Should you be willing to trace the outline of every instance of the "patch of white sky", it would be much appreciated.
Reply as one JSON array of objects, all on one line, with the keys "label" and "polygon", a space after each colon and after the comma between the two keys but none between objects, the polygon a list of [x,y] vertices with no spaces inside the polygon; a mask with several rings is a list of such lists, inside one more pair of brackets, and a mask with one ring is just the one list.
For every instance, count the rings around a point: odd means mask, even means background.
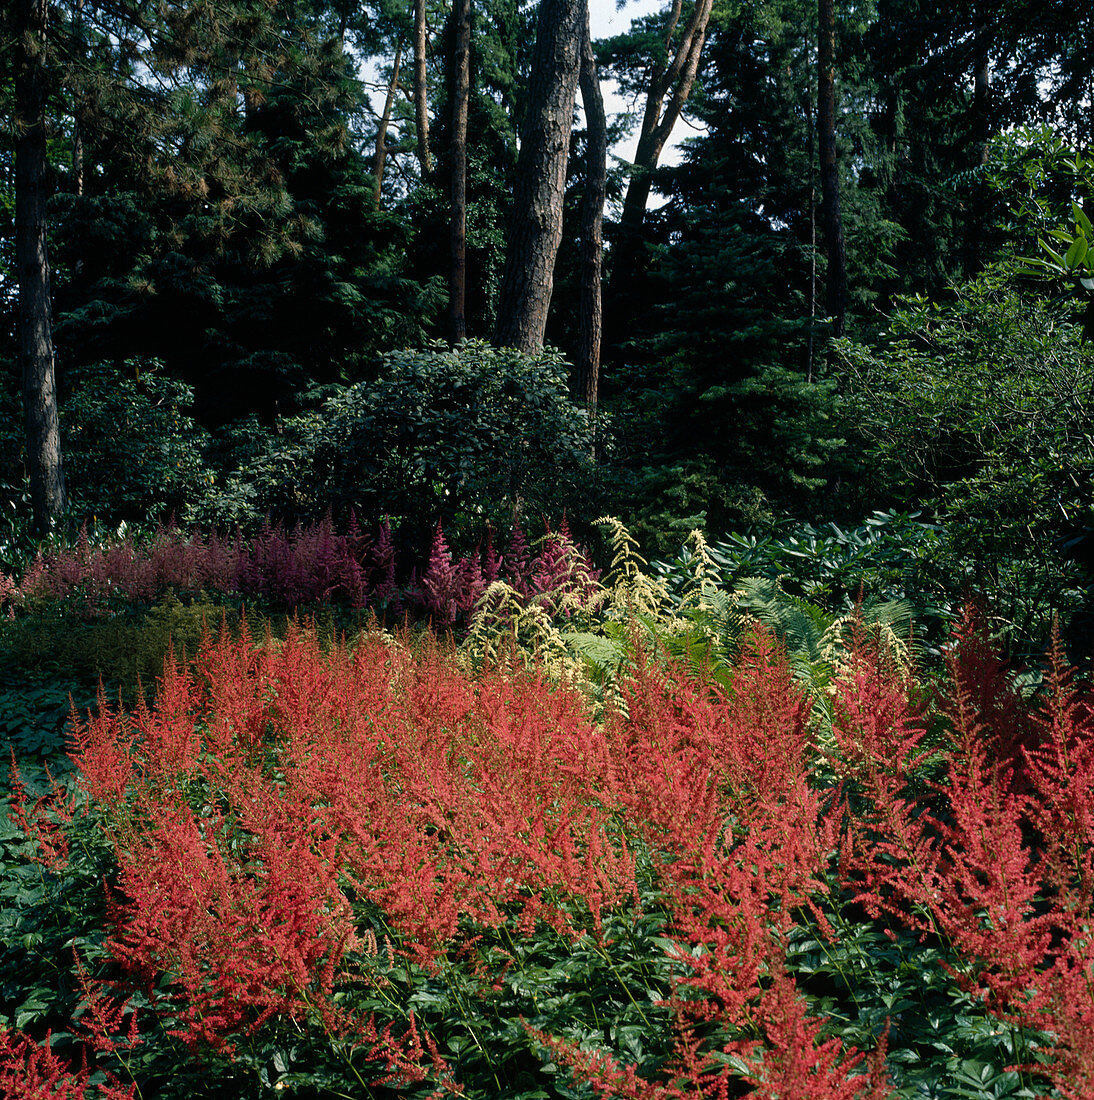
[{"label": "patch of white sky", "polygon": [[[615,0],[589,0],[591,35],[594,41],[625,33],[633,20],[663,9],[670,0],[624,0],[623,4]],[[636,150],[644,98],[634,102],[631,98],[621,95],[614,81],[602,80],[602,87],[606,111],[610,119],[629,112],[634,118],[629,134],[610,149],[610,154],[624,164],[632,163]],[[377,63],[373,61],[362,65],[362,76],[369,91],[375,117],[379,118],[387,81],[379,76]],[[679,120],[660,157],[660,165],[672,165],[680,162],[680,141],[698,131],[683,120]],[[654,194],[650,200],[655,206],[660,201]],[[580,95],[577,106],[580,112]]]}]

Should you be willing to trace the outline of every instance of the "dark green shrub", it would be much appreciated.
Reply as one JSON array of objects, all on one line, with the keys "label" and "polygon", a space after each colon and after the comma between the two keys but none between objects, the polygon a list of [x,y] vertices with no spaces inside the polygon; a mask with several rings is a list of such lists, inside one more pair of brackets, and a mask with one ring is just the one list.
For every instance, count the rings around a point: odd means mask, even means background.
[{"label": "dark green shrub", "polygon": [[514,512],[555,517],[588,501],[593,480],[592,433],[584,413],[568,397],[566,364],[552,351],[532,357],[470,341],[453,350],[440,345],[388,354],[375,381],[330,389],[317,409],[283,421],[264,451],[243,464],[196,519],[222,524],[253,524],[268,513],[287,519],[317,518],[331,508],[339,515],[354,509],[364,525],[387,514],[404,538],[423,546],[439,518],[454,545],[469,526],[481,531],[483,520],[508,521]]},{"label": "dark green shrub", "polygon": [[838,347],[848,385],[848,435],[858,440],[873,484],[866,490],[903,508],[924,506],[945,530],[941,557],[952,584],[984,598],[1001,629],[1021,648],[1023,638],[1038,648],[1046,637],[1054,615],[1071,613],[1082,604],[1084,577],[1063,547],[1068,538],[1094,525],[1089,487],[1094,467],[1094,356],[1065,309],[1016,289],[1013,271],[996,266],[971,283],[953,288],[951,300],[939,303],[920,298],[903,299],[891,320],[890,332],[877,348],[844,340]]},{"label": "dark green shrub", "polygon": [[70,371],[60,405],[64,465],[71,512],[76,523],[92,518],[110,525],[165,517],[199,498],[210,482],[202,454],[208,437],[188,413],[193,403],[193,389],[161,373],[156,360],[128,360],[120,366],[102,362]]}]

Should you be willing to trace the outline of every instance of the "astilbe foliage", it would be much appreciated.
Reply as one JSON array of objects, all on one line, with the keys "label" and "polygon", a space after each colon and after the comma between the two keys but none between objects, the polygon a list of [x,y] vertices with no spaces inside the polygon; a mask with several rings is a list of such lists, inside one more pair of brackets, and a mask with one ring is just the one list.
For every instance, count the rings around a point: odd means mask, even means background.
[{"label": "astilbe foliage", "polygon": [[963,962],[961,977],[1002,1018],[1053,1038],[1042,1069],[1064,1097],[1086,1097],[1094,1093],[1094,947],[1090,935],[1094,870],[1094,711],[1063,661],[1058,642],[1051,652],[1047,688],[1033,711],[1025,707],[989,649],[974,615],[965,615],[949,658],[953,687],[947,703],[949,743],[937,777],[915,773],[924,729],[906,689],[860,652],[857,673],[839,686],[843,719],[836,733],[848,779],[861,784],[869,809],[860,814],[844,852],[844,879],[861,902],[908,926],[946,938]]},{"label": "astilbe foliage", "polygon": [[826,1099],[885,1095],[881,1075],[863,1073],[862,1054],[823,1034],[784,964],[786,932],[826,891],[824,870],[837,843],[840,797],[807,783],[814,742],[808,707],[781,654],[762,633],[745,650],[730,693],[715,691],[683,670],[639,657],[623,706],[598,723],[578,690],[551,685],[533,669],[488,667],[471,679],[437,643],[416,649],[376,634],[323,650],[306,628],[295,628],[285,640],[209,639],[190,668],[168,664],[154,704],[125,714],[104,706],[74,727],[74,753],[88,797],[99,806],[119,859],[110,950],[134,982],[147,987],[188,1043],[222,1049],[278,1019],[320,1028],[357,1049],[395,1083],[430,1079],[453,1088],[442,1059],[413,1021],[356,1016],[336,994],[345,984],[376,983],[378,943],[428,971],[442,969],[490,929],[523,936],[548,926],[573,939],[601,936],[605,913],[639,903],[637,860],[651,860],[658,905],[665,909],[677,984],[670,1001],[677,1028],[675,1055],[656,1080],[644,1080],[606,1054],[588,1057],[551,1038],[560,1059],[607,1096],[737,1095],[745,1082],[762,1095]]}]

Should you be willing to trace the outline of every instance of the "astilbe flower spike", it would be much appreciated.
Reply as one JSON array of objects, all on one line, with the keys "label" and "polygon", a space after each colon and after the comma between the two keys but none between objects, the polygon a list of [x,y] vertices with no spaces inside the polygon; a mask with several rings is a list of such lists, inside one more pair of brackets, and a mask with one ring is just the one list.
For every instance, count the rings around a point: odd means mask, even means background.
[{"label": "astilbe flower spike", "polygon": [[90,1095],[104,1100],[133,1100],[136,1093],[135,1083],[124,1088],[117,1079],[108,1074],[105,1081],[92,1085],[86,1064],[74,1071],[71,1066],[52,1051],[52,1033],[48,1032],[42,1045],[17,1032],[2,1030],[0,1034],[0,1095],[10,1100],[86,1100]]},{"label": "astilbe flower spike", "polygon": [[[1089,702],[1076,688],[1055,642],[1045,700],[1031,712],[1026,709],[990,651],[974,615],[968,614],[960,626],[949,659],[953,688],[948,705],[950,736],[940,780],[918,779],[910,766],[922,734],[905,686],[876,677],[859,681],[838,688],[840,699],[859,701],[852,721],[850,706],[837,707],[836,737],[868,804],[853,829],[842,863],[845,879],[865,904],[912,928],[942,934],[964,962],[959,977],[1005,1020],[1054,1036],[1048,1065],[1038,1067],[1066,1098],[1094,1095],[1094,946],[1090,938],[1094,874],[1090,804],[1094,791],[1094,723]],[[879,751],[855,753],[855,745],[870,743]]]}]

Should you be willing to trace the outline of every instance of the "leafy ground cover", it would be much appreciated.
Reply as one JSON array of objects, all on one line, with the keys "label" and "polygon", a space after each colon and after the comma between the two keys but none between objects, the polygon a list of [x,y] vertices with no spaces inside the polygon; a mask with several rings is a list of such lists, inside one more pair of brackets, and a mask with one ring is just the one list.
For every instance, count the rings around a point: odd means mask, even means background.
[{"label": "leafy ground cover", "polygon": [[746,630],[723,683],[647,649],[637,626],[613,693],[591,698],[580,682],[551,679],[512,649],[500,658],[376,632],[329,646],[303,627],[281,639],[223,632],[187,663],[168,663],[153,701],[126,709],[103,703],[72,727],[72,774],[22,770],[14,780],[3,834],[0,1011],[6,1016],[0,1082],[11,1096],[305,1095],[587,1097],[1089,1096],[1094,1084],[1094,1002],[1090,994],[1094,714],[1058,658],[1040,701],[1024,703],[971,621],[948,652],[950,691],[931,699],[879,630],[857,629],[817,698],[767,630]]}]

